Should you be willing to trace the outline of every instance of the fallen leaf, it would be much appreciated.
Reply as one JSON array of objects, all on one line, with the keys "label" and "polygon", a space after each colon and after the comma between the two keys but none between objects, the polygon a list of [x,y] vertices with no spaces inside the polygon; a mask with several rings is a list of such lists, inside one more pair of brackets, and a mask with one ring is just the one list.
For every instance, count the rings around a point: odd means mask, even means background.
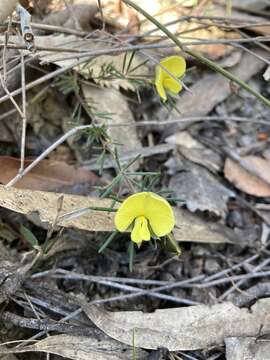
[{"label": "fallen leaf", "polygon": [[215,173],[219,172],[222,168],[223,162],[221,156],[210,149],[206,147],[194,138],[186,131],[180,131],[173,135],[172,135],[165,139],[166,142],[177,145],[179,152],[187,159],[199,165],[203,166],[212,172]]},{"label": "fallen leaf", "polygon": [[[15,184],[17,188],[22,188],[36,190],[57,191],[61,190],[65,193],[65,190],[77,190],[76,194],[80,192],[80,187],[87,186],[88,188],[95,185],[101,185],[101,179],[91,171],[69,165],[63,162],[51,160],[43,160],[19,181]],[[2,184],[6,184],[17,175],[20,167],[20,159],[6,156],[0,156],[0,166],[1,170],[0,175],[0,181]],[[25,160],[25,166],[29,165],[33,161]]]},{"label": "fallen leaf", "polygon": [[[22,348],[2,349],[0,346],[0,353],[14,353],[37,352],[42,352],[54,354],[67,358],[77,360],[128,360],[132,358],[132,349],[112,339],[104,340],[88,337],[63,335],[57,335],[48,337],[45,339],[37,342],[32,345],[26,346]],[[147,360],[147,355],[143,350],[136,349],[136,353],[138,359]]]},{"label": "fallen leaf", "polygon": [[[0,206],[11,210],[20,213],[30,216],[38,214],[41,221],[45,226],[53,223],[57,215],[57,206],[58,200],[62,194],[50,192],[35,191],[24,189],[10,188],[0,185]],[[80,209],[87,209],[78,216],[65,216],[57,224],[64,227],[71,227],[88,231],[95,231],[110,232],[115,230],[113,219],[115,214],[102,211],[86,210],[90,207],[111,207],[111,200],[87,197],[65,194],[63,198],[62,214],[69,214]],[[175,208],[176,226],[174,230],[174,234],[177,241],[189,241],[217,243],[231,242],[234,243],[238,241],[231,230],[217,223],[205,222],[196,217],[184,210]]]},{"label": "fallen leaf", "polygon": [[196,212],[197,210],[204,211],[208,211],[218,216],[225,217],[227,210],[227,202],[230,197],[234,197],[233,192],[224,186],[207,170],[201,166],[193,164],[188,161],[185,170],[177,173],[170,179],[169,187],[173,189],[177,196],[183,199],[188,209],[192,212]]},{"label": "fallen leaf", "polygon": [[229,360],[253,360],[251,359],[258,360],[268,360],[270,352],[270,341],[261,341],[255,337],[250,338],[250,337],[245,338],[237,337],[233,337],[225,339],[226,351],[226,359]]},{"label": "fallen leaf", "polygon": [[152,313],[145,313],[138,311],[110,312],[106,311],[95,305],[86,305],[83,309],[92,322],[109,336],[125,344],[132,345],[134,341],[136,347],[148,349],[156,349],[159,347],[165,347],[171,351],[204,349],[213,346],[221,345],[227,337],[239,337],[263,335],[270,331],[270,299],[258,300],[250,309],[239,308],[230,303],[217,304],[212,306],[204,305],[157,310]]},{"label": "fallen leaf", "polygon": [[270,178],[270,161],[256,156],[247,156],[240,159],[251,165],[258,174],[260,174],[260,178],[252,174],[243,168],[236,162],[228,158],[226,159],[224,169],[224,174],[227,179],[231,182],[239,189],[251,195],[259,197],[270,197],[270,184],[269,186]]}]

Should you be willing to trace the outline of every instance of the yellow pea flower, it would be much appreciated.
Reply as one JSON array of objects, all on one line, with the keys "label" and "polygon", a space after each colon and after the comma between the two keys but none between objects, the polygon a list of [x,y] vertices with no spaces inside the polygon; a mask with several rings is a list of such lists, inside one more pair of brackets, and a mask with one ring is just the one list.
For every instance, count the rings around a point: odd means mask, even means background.
[{"label": "yellow pea flower", "polygon": [[150,228],[157,237],[165,236],[171,232],[175,224],[174,214],[171,206],[165,199],[158,195],[151,192],[141,192],[130,196],[123,202],[117,211],[114,220],[117,231],[123,232],[127,230],[130,225],[134,222],[134,225],[131,234],[131,240],[139,245],[143,241],[149,241],[151,237]]},{"label": "yellow pea flower", "polygon": [[[158,93],[161,98],[165,101],[167,100],[167,96],[166,91],[167,90],[176,95],[181,91],[182,87],[181,83],[168,74],[160,65],[156,65],[155,85]],[[186,62],[184,58],[180,56],[171,56],[165,58],[160,61],[160,64],[173,75],[177,79],[181,78],[184,74],[186,70]]]}]

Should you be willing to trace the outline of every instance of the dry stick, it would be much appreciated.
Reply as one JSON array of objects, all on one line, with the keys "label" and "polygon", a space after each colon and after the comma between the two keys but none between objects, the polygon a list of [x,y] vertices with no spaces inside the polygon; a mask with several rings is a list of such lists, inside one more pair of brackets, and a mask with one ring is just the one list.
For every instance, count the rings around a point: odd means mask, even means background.
[{"label": "dry stick", "polygon": [[239,48],[244,51],[250,54],[260,60],[264,62],[269,65],[270,65],[270,60],[268,60],[262,56],[251,50],[244,46],[240,44],[235,44],[233,45],[237,48]]},{"label": "dry stick", "polygon": [[254,89],[249,86],[246,82],[238,78],[234,75],[221,67],[214,62],[206,58],[198,52],[190,49],[185,48],[178,38],[165,27],[157,20],[139,6],[130,0],[121,0],[126,4],[130,6],[147,18],[150,21],[154,24],[170,38],[180,49],[190,55],[194,58],[200,62],[204,64],[216,72],[220,73],[222,75],[240,86],[253,95],[263,103],[270,108],[270,100],[266,98],[261,94]]},{"label": "dry stick", "polygon": [[43,319],[25,318],[17,315],[6,310],[1,316],[1,320],[7,323],[12,324],[16,326],[31,329],[41,330],[45,333],[50,331],[54,331],[62,333],[84,336],[91,336],[95,335],[95,331],[89,327],[84,327],[63,322],[48,319],[44,320]]},{"label": "dry stick", "polygon": [[3,75],[4,83],[6,83],[7,79],[6,59],[6,53],[8,41],[9,33],[10,33],[11,21],[11,19],[13,18],[9,17],[8,27],[6,32],[4,33],[5,38],[3,52],[2,60],[3,64]]},{"label": "dry stick", "polygon": [[23,114],[19,106],[15,100],[12,94],[13,93],[10,93],[5,83],[2,75],[0,71],[0,79],[1,85],[3,88],[6,94],[5,97],[10,100],[15,107],[17,111],[23,119]]},{"label": "dry stick", "polygon": [[[246,282],[246,279],[242,279],[234,284],[234,286],[229,289],[221,295],[218,299],[219,301],[223,301],[227,296],[236,290],[242,285]],[[267,259],[262,262],[262,263],[258,265],[253,269],[252,268],[251,273],[256,273],[256,272],[261,270],[270,263],[270,259]]]},{"label": "dry stick", "polygon": [[[230,283],[233,281],[253,279],[270,276],[270,271],[266,271],[262,272],[253,272],[248,274],[240,275],[236,275],[229,277],[218,279],[204,283],[192,283],[198,280],[197,278],[190,279],[173,283],[155,288],[150,290],[141,290],[133,294],[125,295],[129,297],[135,296],[146,295],[151,296],[153,292],[158,292],[168,290],[179,287],[186,288],[193,288],[193,287],[201,289],[223,284]],[[103,285],[111,286],[120,288],[119,283],[116,287],[114,282],[102,282]],[[87,280],[86,275],[81,275],[80,278],[82,280]],[[133,290],[126,288],[121,288],[125,291],[133,291]],[[65,275],[61,276],[52,276],[57,278],[64,277],[65,279]],[[199,279],[200,280],[204,278],[202,274]],[[74,279],[76,276],[72,277],[70,277]],[[78,278],[78,273],[77,275]]]},{"label": "dry stick", "polygon": [[[83,31],[76,30],[74,29],[68,28],[61,26],[57,26],[53,25],[43,24],[31,22],[30,24],[32,28],[38,29],[46,31],[49,31],[63,33],[74,35],[82,37],[86,36],[90,33]],[[16,25],[20,23],[16,21],[11,21],[13,22],[11,23]]]},{"label": "dry stick", "polygon": [[241,267],[246,264],[248,264],[253,261],[259,258],[260,254],[256,254],[246,259],[241,262],[221,271],[209,276],[203,280],[203,283],[207,283],[208,282],[216,279],[222,276],[227,274],[233,270],[235,270]]},{"label": "dry stick", "polygon": [[270,125],[270,121],[258,119],[254,119],[245,117],[231,116],[196,116],[192,117],[185,117],[168,120],[160,121],[158,120],[140,121],[136,123],[131,123],[133,124],[127,123],[109,124],[106,126],[111,127],[133,127],[156,126],[164,126],[173,124],[181,122],[190,122],[213,121],[224,121],[247,122],[252,122],[266,125]]},{"label": "dry stick", "polygon": [[78,131],[84,130],[89,128],[93,126],[91,125],[81,125],[83,126],[78,126],[70,130],[65,134],[61,137],[54,143],[50,146],[39,156],[28,166],[8,183],[6,187],[14,186],[18,181],[30,171],[41,161],[46,157],[55,149],[61,144],[65,141],[71,136],[75,135]]},{"label": "dry stick", "polygon": [[[96,281],[102,280],[113,281],[120,283],[140,284],[141,285],[163,285],[171,283],[167,281],[144,279],[129,278],[115,277],[102,276],[92,275],[85,275],[88,276],[89,281],[93,280]],[[66,270],[59,269],[56,269],[52,270],[47,270],[42,272],[36,273],[31,276],[31,279],[34,279],[46,276],[50,276],[54,275],[59,272],[60,273]]]},{"label": "dry stick", "polygon": [[[90,56],[108,54],[116,52],[133,51],[140,50],[163,49],[172,48],[176,46],[173,44],[161,44],[147,44],[131,45],[110,49],[101,49],[94,51],[88,51],[84,50],[78,51],[74,51],[74,48],[71,52],[76,52],[76,55],[68,55],[64,57],[60,57],[54,58],[54,62],[64,61],[68,60],[79,59]],[[238,47],[238,43],[252,43],[254,38],[250,38],[247,42],[246,39],[230,40],[225,39],[207,40],[200,40],[185,42],[185,46],[189,46],[219,44],[226,44]],[[260,37],[260,41],[264,41],[268,42],[270,39],[270,37]],[[62,47],[61,51],[66,51]],[[70,52],[69,51],[68,47],[66,52]],[[266,59],[262,58],[264,61]],[[265,61],[268,63],[268,60]]]},{"label": "dry stick", "polygon": [[25,71],[24,56],[22,52],[21,57],[21,77],[22,97],[22,111],[23,115],[22,120],[22,127],[21,146],[21,163],[19,171],[19,174],[23,172],[24,168],[25,154],[26,131],[27,124],[26,105],[27,104],[26,97],[26,93],[25,84],[26,86],[25,79]]},{"label": "dry stick", "polygon": [[133,294],[123,295],[112,298],[92,301],[91,303],[100,303],[122,300],[139,296],[150,296],[155,297],[169,301],[190,305],[195,305],[199,303],[197,302],[186,299],[182,299],[177,297],[160,293],[161,291],[183,286],[202,279],[204,278],[204,275],[200,275],[191,279],[184,280],[177,282],[165,285],[160,286],[153,289],[147,290],[142,289],[137,287],[120,284],[114,281],[94,280],[93,277],[82,274],[78,274],[62,270],[59,275],[51,276],[54,278],[62,278],[66,279],[92,281],[97,283],[103,285],[119,289],[124,291],[133,292]]}]

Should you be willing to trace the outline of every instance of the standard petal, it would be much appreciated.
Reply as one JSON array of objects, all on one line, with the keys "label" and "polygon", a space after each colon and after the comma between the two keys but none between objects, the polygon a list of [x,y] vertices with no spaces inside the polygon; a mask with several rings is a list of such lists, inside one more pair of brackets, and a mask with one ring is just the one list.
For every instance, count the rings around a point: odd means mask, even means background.
[{"label": "standard petal", "polygon": [[141,193],[137,193],[127,198],[120,206],[116,213],[114,220],[116,229],[121,232],[125,231],[130,226],[134,219],[142,215],[143,215],[145,202],[145,198],[147,193],[143,192]]},{"label": "standard petal", "polygon": [[148,220],[152,229],[155,234],[160,237],[170,233],[173,229],[175,224],[175,219],[174,214],[172,208],[168,202],[160,196],[153,193],[148,193],[149,195],[146,203],[145,210],[145,216]]},{"label": "standard petal", "polygon": [[[180,56],[171,56],[166,58],[165,58],[159,62],[163,65],[163,66],[177,78],[182,77],[186,70],[186,62],[184,58]],[[162,71],[166,73],[166,77],[170,77],[169,73],[168,75],[164,70]]]}]

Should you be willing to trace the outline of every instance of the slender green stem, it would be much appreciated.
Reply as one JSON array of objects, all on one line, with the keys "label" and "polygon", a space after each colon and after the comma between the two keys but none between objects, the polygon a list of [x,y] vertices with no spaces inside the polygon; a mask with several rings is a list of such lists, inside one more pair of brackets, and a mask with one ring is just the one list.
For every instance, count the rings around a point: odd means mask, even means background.
[{"label": "slender green stem", "polygon": [[252,88],[244,81],[240,79],[233,74],[229,72],[212,61],[208,59],[198,52],[187,48],[183,46],[180,40],[164,26],[157,20],[139,6],[130,0],[121,0],[126,4],[130,6],[147,18],[150,21],[154,24],[164,33],[183,51],[195,58],[200,62],[207,65],[209,67],[240,86],[256,97],[258,99],[267,106],[270,107],[270,100],[265,97],[261,94]]},{"label": "slender green stem", "polygon": [[119,231],[115,231],[110,234],[110,235],[102,245],[99,249],[98,252],[99,253],[100,253],[106,249],[104,248],[108,248],[107,247],[113,240],[118,232]]},{"label": "slender green stem", "polygon": [[115,212],[118,210],[116,209],[104,207],[89,207],[90,210],[99,211],[111,212]]},{"label": "slender green stem", "polygon": [[133,240],[132,242],[131,240],[128,248],[129,258],[129,271],[131,272],[133,271],[134,255],[135,252]]}]

